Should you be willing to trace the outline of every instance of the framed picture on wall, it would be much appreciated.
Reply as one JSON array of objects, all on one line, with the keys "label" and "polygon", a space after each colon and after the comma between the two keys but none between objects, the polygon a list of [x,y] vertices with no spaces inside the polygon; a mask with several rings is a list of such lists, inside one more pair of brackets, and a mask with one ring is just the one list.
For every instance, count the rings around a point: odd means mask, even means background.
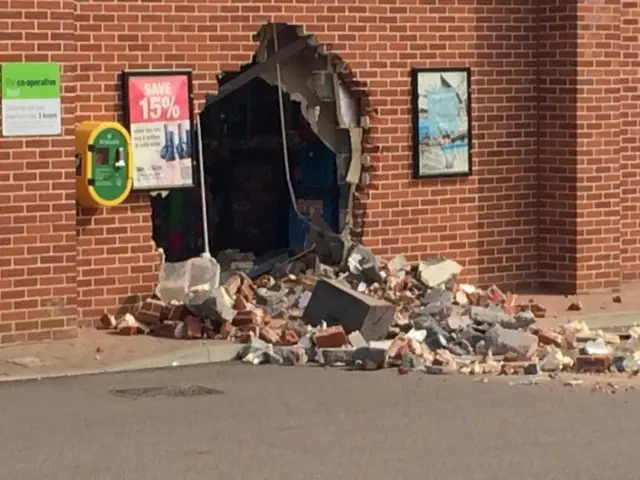
[{"label": "framed picture on wall", "polygon": [[413,178],[464,176],[470,176],[472,172],[471,139],[471,68],[413,68],[412,73],[412,152]]}]

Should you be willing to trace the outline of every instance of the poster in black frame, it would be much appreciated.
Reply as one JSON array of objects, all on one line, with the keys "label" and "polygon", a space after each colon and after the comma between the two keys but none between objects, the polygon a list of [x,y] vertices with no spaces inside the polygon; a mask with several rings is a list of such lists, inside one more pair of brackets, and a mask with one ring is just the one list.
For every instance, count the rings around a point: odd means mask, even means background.
[{"label": "poster in black frame", "polygon": [[467,67],[451,67],[447,68],[413,68],[411,72],[412,157],[412,170],[413,178],[463,177],[472,175],[472,132],[471,103],[471,69]]},{"label": "poster in black frame", "polygon": [[198,153],[196,145],[193,98],[193,72],[189,69],[161,70],[157,68],[148,70],[123,70],[122,75],[122,84],[124,124],[131,136],[134,162],[133,190],[138,191],[171,190],[189,188],[196,186]]}]

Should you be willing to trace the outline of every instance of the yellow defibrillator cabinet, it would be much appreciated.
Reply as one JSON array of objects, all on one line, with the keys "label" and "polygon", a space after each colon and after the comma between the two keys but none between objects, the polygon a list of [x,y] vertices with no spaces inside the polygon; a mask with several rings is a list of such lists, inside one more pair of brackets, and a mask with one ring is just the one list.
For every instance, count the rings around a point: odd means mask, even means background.
[{"label": "yellow defibrillator cabinet", "polygon": [[119,205],[127,198],[132,188],[134,171],[131,138],[126,129],[116,122],[105,122],[85,121],[78,126],[75,133],[76,147],[76,182],[77,202],[86,206],[100,206],[107,207]]}]

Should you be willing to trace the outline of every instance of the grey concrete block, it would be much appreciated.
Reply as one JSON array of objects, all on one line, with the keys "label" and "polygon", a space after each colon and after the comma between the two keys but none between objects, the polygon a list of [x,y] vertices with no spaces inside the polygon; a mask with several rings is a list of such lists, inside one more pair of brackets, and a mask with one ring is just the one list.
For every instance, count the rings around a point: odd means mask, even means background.
[{"label": "grey concrete block", "polygon": [[304,312],[303,317],[308,324],[314,326],[319,326],[324,319],[329,326],[342,325],[348,334],[359,330],[366,341],[378,340],[385,338],[394,320],[395,306],[387,302],[357,292],[337,281],[333,280],[322,279],[316,283],[310,300]]},{"label": "grey concrete block", "polygon": [[387,350],[380,348],[368,347],[357,348],[354,354],[354,362],[360,362],[369,361],[374,364],[379,368],[383,368],[386,362]]},{"label": "grey concrete block", "polygon": [[354,349],[338,348],[333,349],[319,349],[319,355],[321,363],[327,366],[339,365],[353,365],[354,361],[355,351]]},{"label": "grey concrete block", "polygon": [[508,353],[515,353],[525,358],[530,358],[536,351],[538,344],[538,338],[534,335],[523,331],[505,329],[499,325],[495,325],[485,334],[484,339],[487,349],[490,349],[494,355],[504,355]]},{"label": "grey concrete block", "polygon": [[[524,310],[515,315],[514,320],[514,328],[519,329],[525,329],[536,323],[536,319],[533,313],[529,310]],[[502,325],[503,327],[508,328],[508,325]]]},{"label": "grey concrete block", "polygon": [[421,281],[428,287],[435,287],[445,283],[462,271],[462,266],[451,260],[443,259],[435,259],[421,262],[418,268],[418,274]]},{"label": "grey concrete block", "polygon": [[362,335],[359,331],[355,331],[348,335],[348,339],[351,345],[355,348],[367,347],[368,345],[366,341]]},{"label": "grey concrete block", "polygon": [[484,307],[472,306],[470,310],[470,317],[473,322],[480,324],[492,324],[490,325],[498,324],[504,326],[503,324],[513,323],[513,318],[498,307]]}]

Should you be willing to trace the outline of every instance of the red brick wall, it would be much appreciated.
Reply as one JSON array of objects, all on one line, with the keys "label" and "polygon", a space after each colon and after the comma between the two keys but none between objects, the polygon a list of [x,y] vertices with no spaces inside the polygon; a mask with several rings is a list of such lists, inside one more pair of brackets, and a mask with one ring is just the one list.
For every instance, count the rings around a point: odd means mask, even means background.
[{"label": "red brick wall", "polygon": [[621,74],[620,111],[620,125],[621,227],[621,257],[622,275],[625,280],[638,280],[640,276],[640,2],[623,1],[622,6],[620,28]]},{"label": "red brick wall", "polygon": [[63,136],[52,138],[8,138],[0,137],[0,343],[6,343],[67,337],[76,333],[76,257],[74,151],[72,135],[75,122],[75,64],[67,62],[74,57],[74,1],[16,1],[0,0],[0,62],[49,61],[65,63],[63,74]]},{"label": "red brick wall", "polygon": [[617,287],[620,282],[620,66],[620,29],[621,5],[619,0],[578,0],[577,68],[578,84],[577,138],[577,181],[578,227],[576,232],[577,244],[577,287],[580,291]]},{"label": "red brick wall", "polygon": [[[621,0],[574,0],[560,6],[549,0],[513,0],[416,2],[291,0],[287,1],[177,0],[138,2],[119,0],[0,0],[0,61],[50,60],[64,63],[64,137],[31,139],[0,139],[0,207],[6,215],[0,216],[0,337],[4,342],[64,335],[77,319],[93,319],[105,308],[113,309],[130,295],[149,292],[156,277],[157,262],[151,242],[149,202],[144,195],[134,195],[126,205],[106,210],[75,209],[72,136],[75,123],[88,119],[121,120],[120,71],[126,68],[194,68],[195,96],[200,105],[206,93],[216,89],[215,75],[220,71],[237,69],[255,51],[250,36],[269,21],[299,24],[344,58],[368,95],[372,110],[368,140],[374,172],[364,202],[364,241],[383,257],[405,252],[413,261],[429,254],[444,253],[464,263],[469,280],[513,284],[540,280],[569,289],[609,286],[619,281],[619,260],[628,279],[640,273],[640,254],[637,186],[639,159],[638,3]],[[474,174],[470,179],[410,180],[410,68],[414,66],[469,66],[473,68]],[[594,31],[570,25],[588,15],[598,25]],[[570,80],[578,70],[587,80]]]},{"label": "red brick wall", "polygon": [[538,167],[539,228],[538,247],[538,278],[543,286],[548,286],[570,292],[576,283],[577,248],[575,239],[577,226],[577,190],[576,186],[577,170],[576,160],[577,96],[577,80],[575,73],[577,66],[576,50],[577,46],[577,6],[575,2],[566,1],[560,6],[556,0],[540,0],[538,8],[538,102],[539,134]]},{"label": "red brick wall", "polygon": [[[373,112],[369,141],[380,151],[370,157],[375,167],[374,184],[364,205],[366,218],[364,242],[383,256],[407,252],[414,260],[428,254],[443,253],[463,261],[471,280],[480,277],[489,282],[530,282],[536,267],[536,48],[535,7],[529,6],[510,7],[511,1],[496,1],[494,6],[472,7],[462,1],[445,6],[408,6],[363,5],[359,2],[320,5],[301,2],[275,4],[268,2],[191,2],[137,3],[93,1],[78,3],[76,12],[78,57],[81,64],[78,76],[78,119],[117,119],[120,111],[118,73],[125,68],[194,68],[196,98],[202,102],[205,93],[216,89],[215,75],[222,70],[233,70],[249,60],[255,48],[250,37],[266,22],[275,21],[300,24],[344,58],[369,95]],[[471,66],[474,70],[474,176],[470,179],[410,181],[409,69],[418,65]],[[83,214],[93,233],[79,232],[79,303],[83,316],[93,316],[116,297],[146,289],[155,277],[148,267],[144,279],[107,256],[109,247],[96,245],[106,225],[124,225],[134,214],[137,232],[119,245],[121,250],[138,248],[138,253],[130,252],[131,269],[148,264],[148,214],[145,199],[137,199],[135,214],[130,206],[112,209],[91,221]],[[109,264],[128,276],[116,293],[103,278],[103,268]]]}]

